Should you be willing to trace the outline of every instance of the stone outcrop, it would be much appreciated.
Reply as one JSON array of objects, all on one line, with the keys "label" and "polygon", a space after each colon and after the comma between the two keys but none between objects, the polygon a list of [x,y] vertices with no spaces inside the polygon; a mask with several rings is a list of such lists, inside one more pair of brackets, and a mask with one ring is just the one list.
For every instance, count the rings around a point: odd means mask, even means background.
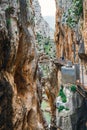
[{"label": "stone outcrop", "polygon": [[[40,53],[41,54],[39,60],[39,64],[42,70],[43,74],[43,80],[44,84],[43,86],[44,92],[43,96],[47,96],[47,98],[50,109],[51,116],[50,127],[51,130],[56,129],[56,111],[55,102],[58,91],[57,78],[57,69],[56,67],[51,60],[55,57],[55,52],[54,35],[54,30],[50,28],[49,24],[46,22],[42,16],[41,12],[41,8],[38,2],[38,0],[33,0],[33,7],[35,11],[35,25],[36,39],[37,37],[36,43],[37,43],[36,45],[38,53]],[[43,105],[43,102],[42,103]]]},{"label": "stone outcrop", "polygon": [[84,54],[83,52],[84,55],[82,59],[85,61],[87,60],[86,56],[87,58],[87,36],[86,38],[87,34],[87,1],[85,0],[84,0],[83,5],[83,15],[84,19],[83,24],[82,36],[84,41]]},{"label": "stone outcrop", "polygon": [[[44,118],[43,120],[43,115],[41,110],[40,109],[39,95],[37,93],[37,85],[36,79],[37,75],[36,70],[37,72],[37,54],[35,49],[35,45],[34,24],[34,12],[32,6],[32,0],[15,0],[11,1],[5,0],[1,0],[0,3],[0,55],[0,130],[43,130],[47,128],[45,128],[46,126]],[[45,127],[44,126],[45,123]]]},{"label": "stone outcrop", "polygon": [[[78,62],[78,54],[79,46],[78,46],[80,42],[80,28],[79,30],[80,23],[77,24],[77,21],[76,24],[69,20],[75,19],[74,18],[73,14],[72,13],[71,15],[72,17],[72,19],[68,19],[71,18],[70,16],[67,15],[70,15],[70,13],[71,13],[73,12],[70,12],[73,5],[73,1],[71,0],[70,1],[64,0],[59,0],[59,1],[57,0],[56,3],[56,24],[55,39],[56,44],[57,56],[60,57],[65,57],[66,59]],[[75,20],[77,18],[76,16]]]},{"label": "stone outcrop", "polygon": [[85,52],[87,55],[87,38],[86,37],[87,33],[86,35],[87,31],[87,1],[85,0],[84,1],[83,7],[84,11],[84,30],[83,28],[84,32],[84,35],[83,33],[85,47]]},{"label": "stone outcrop", "polygon": [[45,88],[44,87],[47,96],[51,111],[50,110],[51,114],[50,129],[50,130],[54,130],[52,129],[56,130],[57,129],[56,126],[56,98],[58,94],[58,85],[57,72],[57,68],[52,62],[50,63],[49,61],[49,67],[50,69],[48,77],[44,80],[47,80],[45,82],[45,86],[44,84]]},{"label": "stone outcrop", "polygon": [[[82,61],[86,62],[87,59],[86,52],[87,45],[86,44],[87,42],[86,35],[87,29],[86,31],[87,26],[86,24],[87,20],[86,19],[87,10],[86,12],[87,4],[85,0],[84,1],[78,0],[79,1],[74,1],[74,4],[72,0],[69,1],[65,0],[66,1],[62,0],[63,1],[58,0],[60,1],[56,1],[56,26],[55,39],[57,51],[57,56],[60,57],[65,57],[65,58],[74,62],[78,62],[79,56]],[[77,16],[75,16],[76,11],[75,14],[73,11],[73,8],[75,12],[75,8],[75,6],[79,8],[76,10],[77,12],[79,9],[79,12]]]},{"label": "stone outcrop", "polygon": [[55,56],[55,52],[54,37],[54,31],[49,25],[45,19],[44,21],[44,18],[41,13],[41,8],[39,4],[38,0],[33,0],[33,8],[35,12],[34,16],[35,24],[35,30],[36,40],[36,44],[37,52],[40,53],[45,53],[47,55],[51,57],[54,57]]},{"label": "stone outcrop", "polygon": [[35,13],[35,19],[34,17],[35,21],[35,32],[38,33],[44,37],[49,37],[50,35],[49,36],[50,29],[49,25],[44,19],[42,16],[41,12],[41,8],[39,4],[38,0],[33,0],[33,6]]}]

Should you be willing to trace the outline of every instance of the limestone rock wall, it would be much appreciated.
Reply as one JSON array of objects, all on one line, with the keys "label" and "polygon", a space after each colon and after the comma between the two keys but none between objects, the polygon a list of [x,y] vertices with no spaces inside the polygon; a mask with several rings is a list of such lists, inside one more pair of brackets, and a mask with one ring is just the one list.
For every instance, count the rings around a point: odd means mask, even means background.
[{"label": "limestone rock wall", "polygon": [[60,57],[65,57],[66,59],[78,62],[78,47],[79,35],[78,24],[75,29],[71,29],[67,24],[67,17],[69,8],[72,6],[72,0],[68,1],[69,0],[57,0],[56,3],[56,26],[55,35],[56,49],[57,55],[60,59]]},{"label": "limestone rock wall", "polygon": [[[87,12],[87,1],[85,0],[83,1],[77,0],[56,0],[56,25],[55,36],[56,48],[57,56],[58,58],[63,57],[67,59],[65,60],[70,60],[74,62],[79,62],[79,57],[81,60],[80,64],[83,61],[85,63],[85,67],[87,71],[87,16],[86,18]],[[77,92],[73,93],[70,90],[69,85],[64,85],[64,92],[67,98],[67,102],[66,103],[60,100],[62,99],[58,96],[58,105],[60,105],[60,109],[62,108],[63,110],[59,112],[57,108],[56,116],[57,114],[57,128],[64,130],[80,130],[87,129],[86,123],[87,119],[86,114],[86,100],[81,97]],[[58,70],[58,85],[59,89],[62,83],[61,80],[61,71]],[[77,15],[74,19],[75,14],[73,15],[72,7],[74,9],[75,13],[77,13],[79,9],[81,9],[79,13],[79,19]],[[76,2],[79,2],[79,1],[81,2],[80,5],[80,7],[73,4],[77,4]],[[73,7],[77,7],[77,9],[76,11]],[[66,107],[70,108],[67,111]],[[84,75],[85,78],[85,72],[83,75]],[[73,3],[73,1],[75,2],[76,3]],[[73,21],[76,20],[78,21]]]},{"label": "limestone rock wall", "polygon": [[36,81],[37,61],[37,54],[35,48],[35,44],[34,23],[34,12],[32,6],[32,0],[1,0],[0,3],[0,130],[44,130],[45,128],[43,127],[44,122],[42,113],[40,109],[39,97],[37,93]]},{"label": "limestone rock wall", "polygon": [[[78,60],[79,56],[81,60],[85,62],[87,61],[87,44],[86,46],[87,42],[86,34],[87,32],[87,4],[86,0],[82,1],[78,0],[79,1],[74,1],[74,4],[72,0],[69,1],[65,0],[58,0],[60,1],[56,1],[56,24],[55,39],[57,50],[57,55],[58,57],[62,57],[62,56],[72,61],[78,62]],[[75,13],[74,14],[75,9],[74,6],[78,7]],[[75,16],[75,15],[78,10],[79,12],[77,16]],[[79,3],[79,5],[75,5]],[[76,24],[76,25],[73,24],[77,23]],[[74,8],[74,12],[73,10]],[[79,10],[80,8],[80,12]],[[78,16],[79,14],[79,18]],[[71,27],[70,25],[71,23]]]},{"label": "limestone rock wall", "polygon": [[35,13],[35,32],[40,34],[44,37],[49,37],[50,36],[50,32],[49,34],[50,31],[50,27],[49,24],[45,21],[41,13],[41,8],[39,4],[38,0],[33,0],[33,6]]},{"label": "limestone rock wall", "polygon": [[84,18],[83,25],[83,36],[84,42],[85,54],[87,54],[87,1],[85,0],[84,0],[83,7],[84,10],[83,11]]},{"label": "limestone rock wall", "polygon": [[[54,38],[54,30],[50,28],[49,24],[44,20],[44,18],[41,13],[41,8],[39,4],[38,0],[33,0],[33,8],[35,11],[35,18],[34,16],[35,22],[35,26],[36,42],[36,46],[38,54],[40,54],[39,62],[38,63],[41,69],[43,74],[42,79],[41,79],[44,85],[42,86],[41,86],[43,91],[42,92],[43,96],[47,96],[48,103],[50,107],[48,108],[50,108],[51,118],[50,125],[50,129],[55,129],[56,127],[56,110],[55,103],[57,92],[58,87],[57,84],[57,72],[56,68],[53,64],[51,60],[55,55],[55,51]],[[38,87],[40,90],[40,83]],[[42,105],[44,100],[43,98]],[[54,76],[54,78],[51,77]],[[44,117],[47,118],[46,116]],[[43,114],[45,115],[47,114]],[[45,119],[47,120],[49,119]]]},{"label": "limestone rock wall", "polygon": [[35,28],[36,42],[36,46],[37,52],[41,54],[42,52],[42,54],[44,53],[49,56],[52,57],[56,56],[55,55],[55,51],[54,38],[54,31],[49,25],[42,15],[41,12],[41,7],[38,0],[33,0],[33,8],[35,12],[34,15],[35,24]]}]

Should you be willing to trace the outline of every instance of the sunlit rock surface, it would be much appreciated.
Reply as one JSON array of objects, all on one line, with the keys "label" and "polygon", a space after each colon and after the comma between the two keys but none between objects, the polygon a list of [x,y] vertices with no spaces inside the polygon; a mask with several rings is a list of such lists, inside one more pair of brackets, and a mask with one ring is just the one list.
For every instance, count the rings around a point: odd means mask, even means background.
[{"label": "sunlit rock surface", "polygon": [[[41,79],[43,74],[38,66],[38,60],[40,60],[36,51],[37,46],[35,38],[39,32],[38,42],[46,52],[45,56],[42,50],[42,55],[46,58],[45,62],[47,63],[48,69],[46,77],[46,81],[44,87],[45,87],[45,91],[47,95],[51,110],[51,115],[52,115],[50,127],[51,130],[55,130],[59,127],[65,130],[85,130],[87,117],[86,119],[87,114],[86,109],[86,101],[81,98],[77,93],[73,93],[65,87],[64,91],[67,96],[67,101],[64,105],[70,109],[67,111],[63,110],[59,114],[57,110],[57,118],[56,117],[56,102],[55,100],[58,95],[59,83],[61,86],[60,80],[61,76],[60,69],[54,65],[52,59],[55,55],[54,51],[53,40],[51,46],[49,46],[49,38],[52,34],[52,41],[53,39],[53,33],[49,33],[50,29],[49,25],[43,18],[41,14],[41,9],[37,0],[12,0],[14,1],[8,0],[1,0],[0,3],[0,130],[49,130],[47,123],[44,118],[41,108],[42,96],[42,88]],[[68,1],[69,0],[56,0],[56,28],[55,37],[57,56],[60,57],[64,57],[67,59],[78,62],[78,53],[79,51],[79,56],[82,61],[86,62],[87,57],[86,56],[86,44],[87,40],[86,36],[87,32],[86,27],[86,20],[87,4],[86,0],[84,0],[83,7],[84,5],[83,12],[83,17],[80,18],[76,27],[71,29],[66,23],[66,19],[65,17],[70,6],[72,6],[72,0]],[[43,48],[42,44],[42,39],[46,40],[45,41],[45,48]],[[47,57],[46,55],[51,56],[51,54],[54,54],[53,57]],[[59,103],[62,100],[59,98]],[[61,15],[66,12],[64,16]],[[47,59],[50,62],[46,62]],[[87,67],[85,65],[86,69],[87,71]],[[58,120],[56,124],[56,119]],[[33,1],[33,6],[32,4]],[[84,27],[83,25],[84,22]]]},{"label": "sunlit rock surface", "polygon": [[87,60],[86,56],[87,58],[87,36],[86,38],[87,34],[87,1],[85,0],[84,0],[83,5],[83,15],[84,19],[83,24],[83,32],[84,46],[84,50],[85,56],[83,56],[83,59]]},{"label": "sunlit rock surface", "polygon": [[49,25],[45,19],[44,21],[44,18],[41,13],[41,8],[39,4],[38,0],[33,0],[33,8],[35,12],[34,16],[35,24],[35,28],[36,42],[36,46],[38,53],[44,53],[50,57],[54,57],[55,55],[55,51],[54,36],[54,31]]},{"label": "sunlit rock surface", "polygon": [[[69,12],[70,14],[72,16],[72,20],[77,18],[78,17],[74,18],[72,10],[71,10],[73,6],[73,1],[71,0],[70,1],[64,0],[57,0],[56,3],[56,25],[55,40],[56,44],[57,56],[60,57],[65,57],[65,58],[73,61],[78,62],[78,56],[79,44],[83,41],[79,41],[82,40],[81,37],[81,33],[80,26],[81,26],[80,22],[77,21],[76,23],[69,20],[69,18],[71,18],[69,15]],[[72,11],[70,12],[68,11]]]},{"label": "sunlit rock surface", "polygon": [[[43,130],[47,128],[45,128],[46,126],[44,118],[43,120],[43,115],[41,110],[40,107],[39,96],[37,92],[37,87],[36,82],[37,72],[36,74],[37,68],[37,54],[35,48],[35,44],[34,23],[34,11],[32,7],[32,0],[12,0],[14,1],[2,0],[4,1],[0,1],[0,53],[0,83],[0,130]],[[45,123],[45,127],[44,126]]]},{"label": "sunlit rock surface", "polygon": [[35,11],[35,31],[39,33],[44,37],[49,37],[50,35],[49,36],[50,29],[49,24],[46,22],[42,16],[41,12],[41,8],[39,4],[38,0],[33,0],[33,7]]}]

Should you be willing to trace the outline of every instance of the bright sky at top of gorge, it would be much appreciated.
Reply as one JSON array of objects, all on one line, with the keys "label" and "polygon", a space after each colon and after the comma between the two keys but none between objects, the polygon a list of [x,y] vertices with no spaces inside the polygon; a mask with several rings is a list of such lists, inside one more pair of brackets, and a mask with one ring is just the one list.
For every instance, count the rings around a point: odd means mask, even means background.
[{"label": "bright sky at top of gorge", "polygon": [[39,0],[39,2],[41,7],[41,11],[43,16],[54,16],[55,14],[55,9],[56,11],[55,6],[55,0]]},{"label": "bright sky at top of gorge", "polygon": [[55,26],[55,13],[56,11],[55,0],[38,0],[41,7],[41,11],[42,15],[44,18],[49,24],[53,29]]}]

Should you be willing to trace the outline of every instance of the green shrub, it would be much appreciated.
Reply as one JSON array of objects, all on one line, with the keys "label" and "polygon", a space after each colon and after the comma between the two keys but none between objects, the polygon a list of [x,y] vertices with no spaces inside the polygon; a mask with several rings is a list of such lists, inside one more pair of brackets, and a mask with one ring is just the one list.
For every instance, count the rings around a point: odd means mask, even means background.
[{"label": "green shrub", "polygon": [[74,92],[76,92],[76,86],[74,85],[71,86],[71,91]]},{"label": "green shrub", "polygon": [[58,106],[58,111],[61,112],[64,108],[64,106],[60,106],[59,108]]},{"label": "green shrub", "polygon": [[67,102],[67,100],[66,96],[63,91],[63,88],[61,88],[59,92],[59,96],[60,96],[63,103]]},{"label": "green shrub", "polygon": [[58,112],[60,112],[65,109],[67,111],[70,109],[68,108],[67,108],[62,105],[58,107]]}]

